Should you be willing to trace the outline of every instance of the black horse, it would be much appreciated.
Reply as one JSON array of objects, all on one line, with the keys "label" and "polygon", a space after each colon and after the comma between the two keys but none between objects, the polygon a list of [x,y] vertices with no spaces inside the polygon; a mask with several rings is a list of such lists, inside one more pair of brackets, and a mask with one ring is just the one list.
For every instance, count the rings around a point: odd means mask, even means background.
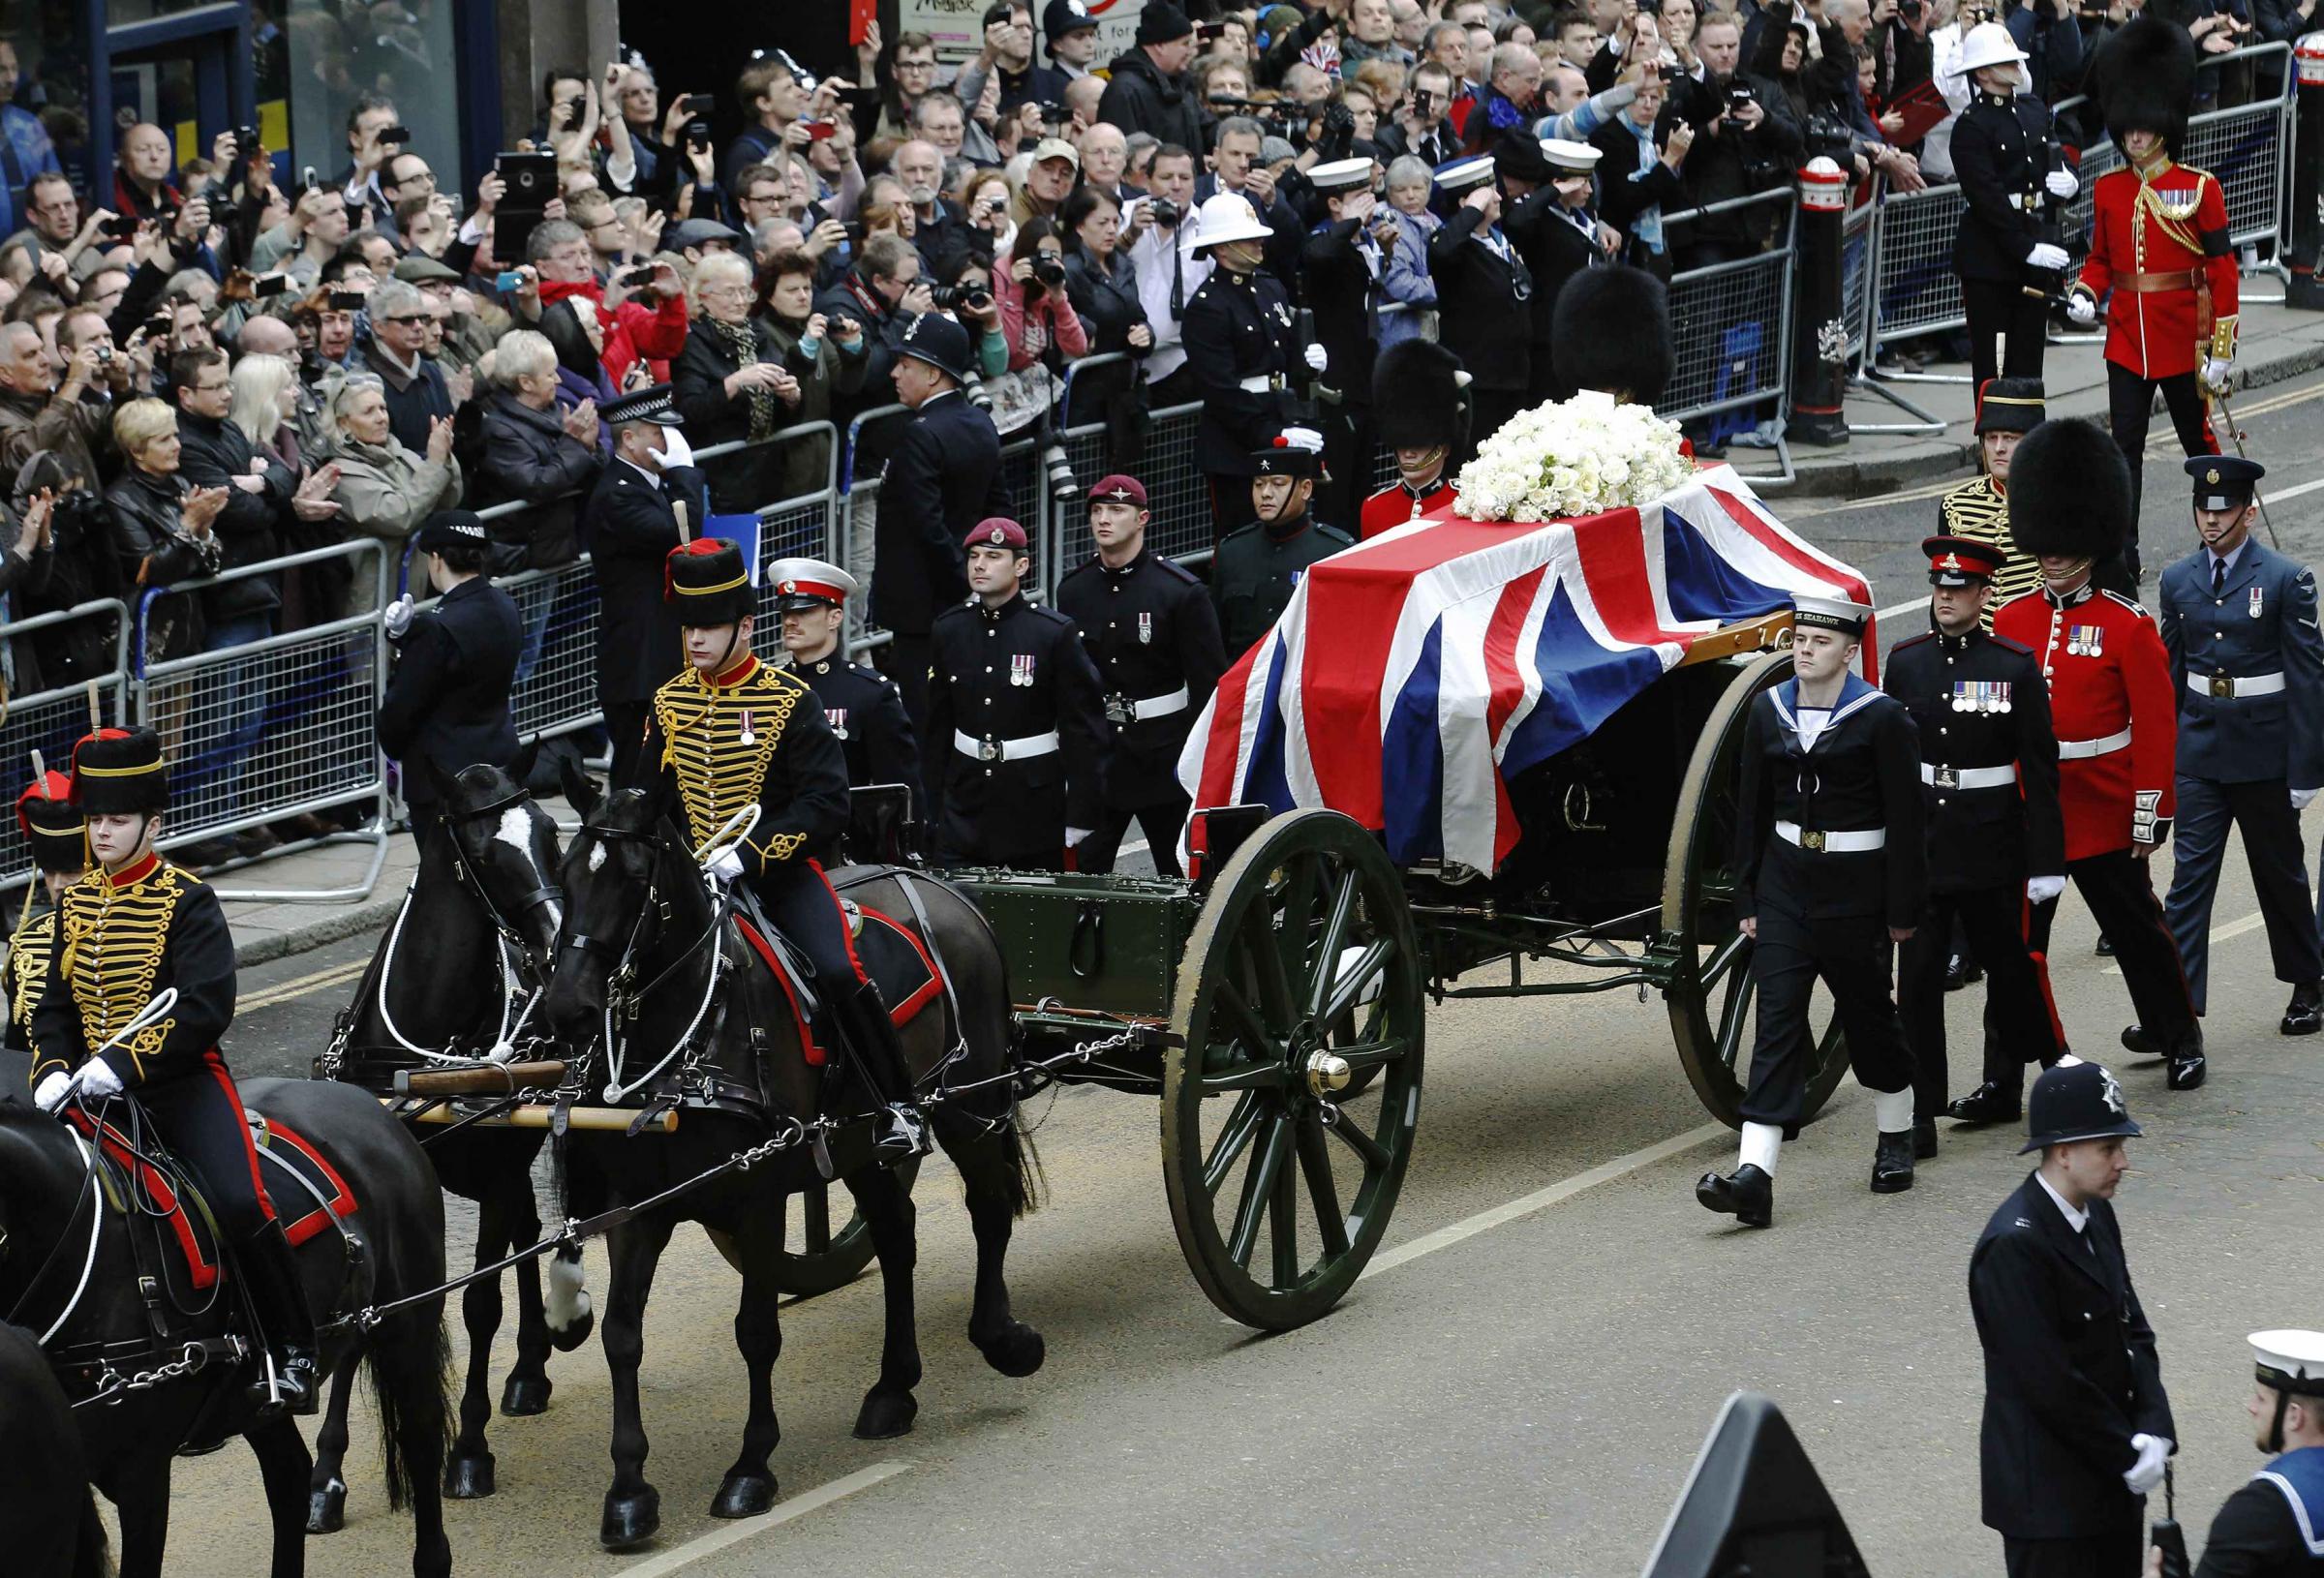
[{"label": "black horse", "polygon": [[[156,1343],[131,1229],[91,1177],[87,1145],[67,1123],[15,1099],[0,1101],[0,1311],[46,1335],[48,1359],[62,1368],[90,1478],[119,1511],[122,1578],[159,1578],[166,1544],[173,1456],[244,1437],[260,1462],[272,1535],[271,1578],[296,1578],[303,1570],[310,1458],[293,1419],[261,1416],[247,1395],[249,1369],[223,1356],[204,1359],[203,1340],[223,1337],[238,1305],[229,1275],[176,1319],[167,1340]],[[329,1082],[255,1078],[238,1084],[245,1106],[309,1141],[345,1182],[355,1209],[298,1248],[297,1260],[321,1328],[324,1364],[366,1361],[382,1427],[389,1504],[411,1504],[416,1526],[413,1569],[419,1578],[442,1578],[451,1570],[437,1484],[447,1436],[449,1351],[443,1320],[444,1217],[436,1174],[411,1136],[363,1092]],[[333,1318],[420,1295],[366,1331]],[[134,1123],[127,1101],[104,1104],[115,1128]],[[267,1186],[279,1202],[295,1197],[297,1186],[270,1177]]]},{"label": "black horse", "polygon": [[[566,916],[545,1009],[570,1047],[591,1046],[605,1025],[609,988],[623,992],[624,1069],[632,1079],[674,1052],[670,1073],[644,1084],[646,1099],[672,1095],[688,1061],[698,1064],[688,1078],[762,1094],[764,1117],[689,1106],[674,1132],[628,1137],[620,1131],[574,1128],[561,1139],[567,1179],[617,1206],[636,1204],[824,1111],[845,1117],[865,1108],[859,1093],[828,1094],[807,1057],[781,986],[742,946],[663,808],[644,791],[625,787],[600,805],[584,782],[566,786],[587,819],[564,860]],[[1029,1376],[1046,1356],[1040,1334],[1012,1317],[1002,1267],[1015,1218],[1031,1209],[1034,1159],[1019,1126],[1010,1074],[1012,1025],[1003,961],[989,927],[963,896],[933,879],[859,873],[833,873],[861,901],[898,917],[925,917],[923,935],[949,968],[952,992],[902,1027],[905,1053],[925,1091],[940,1078],[950,1094],[933,1108],[933,1131],[960,1169],[979,1253],[968,1338],[998,1372]],[[749,1375],[749,1411],[742,1447],[710,1506],[714,1516],[739,1519],[768,1510],[777,1493],[769,1457],[779,1439],[770,1377],[781,1344],[778,1313],[785,1198],[821,1182],[810,1147],[801,1143],[708,1182],[613,1228],[602,1331],[614,1395],[614,1479],[605,1499],[599,1539],[615,1550],[646,1540],[658,1527],[658,1495],[642,1473],[647,1450],[638,1389],[645,1306],[658,1260],[678,1222],[690,1219],[719,1234],[744,1282],[734,1330]],[[914,1215],[909,1195],[892,1172],[872,1161],[869,1120],[825,1135],[828,1152],[868,1225],[883,1277],[886,1328],[879,1375],[861,1406],[854,1433],[870,1440],[909,1430],[922,1370],[913,1312]],[[581,1079],[592,1102],[611,1077],[600,1044]]]},{"label": "black horse", "polygon": [[[562,910],[552,881],[560,858],[553,822],[533,813],[517,778],[494,766],[473,766],[436,783],[457,860],[425,864],[340,1022],[321,1071],[384,1095],[395,1070],[429,1067],[428,1053],[486,1056],[508,1035],[544,1030],[538,1016],[520,1027],[526,997],[544,984]],[[481,1267],[539,1241],[540,1226],[532,1171],[546,1134],[542,1130],[416,1123],[412,1126],[445,1190],[478,1206],[474,1265]],[[539,1260],[528,1258],[517,1265],[517,1358],[505,1383],[500,1410],[510,1416],[537,1415],[548,1408],[547,1353],[579,1349],[593,1327],[577,1248],[551,1260],[545,1319]],[[443,1471],[443,1491],[457,1500],[490,1496],[495,1490],[495,1459],[488,1446],[491,1349],[503,1318],[501,1280],[492,1276],[470,1283],[461,1297],[469,1352],[455,1439]],[[337,1375],[316,1446],[308,1532],[322,1534],[342,1528],[347,1488],[341,1471],[347,1443],[352,1371]],[[490,871],[494,891],[510,895],[505,906],[494,906],[472,876]],[[534,746],[528,743],[513,772],[528,770]]]},{"label": "black horse", "polygon": [[0,1322],[0,1548],[7,1549],[13,1578],[94,1578],[105,1570],[106,1534],[97,1514],[71,1406],[31,1330]]}]

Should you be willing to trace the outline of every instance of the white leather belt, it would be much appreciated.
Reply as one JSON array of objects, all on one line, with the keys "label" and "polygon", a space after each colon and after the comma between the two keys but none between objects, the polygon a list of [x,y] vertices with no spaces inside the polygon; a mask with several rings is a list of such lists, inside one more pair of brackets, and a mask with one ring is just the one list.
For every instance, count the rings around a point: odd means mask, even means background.
[{"label": "white leather belt", "polygon": [[1105,712],[1110,721],[1120,724],[1168,716],[1184,711],[1190,706],[1191,697],[1188,687],[1182,685],[1174,691],[1165,695],[1144,698],[1132,698],[1116,693],[1107,695],[1104,700]]},{"label": "white leather belt", "polygon": [[2220,699],[2236,699],[2283,693],[2285,687],[2285,675],[2280,672],[2249,677],[2235,677],[2223,675],[2200,675],[2190,671],[2186,678],[2187,688],[2193,693]]},{"label": "white leather belt", "polygon": [[2109,754],[2126,747],[2131,742],[2132,734],[2130,728],[2126,728],[2100,739],[2084,741],[2060,741],[2059,753],[2061,760],[2088,759]]},{"label": "white leather belt", "polygon": [[1060,749],[1059,735],[1054,731],[1040,735],[1010,740],[980,740],[956,730],[953,736],[954,748],[961,754],[983,762],[1002,762],[1034,758],[1054,753]]},{"label": "white leather belt", "polygon": [[1774,823],[1775,832],[1787,841],[1812,852],[1849,853],[1873,851],[1882,848],[1885,842],[1885,829],[1833,832],[1801,829],[1796,823],[1779,820]]},{"label": "white leather belt", "polygon": [[1978,789],[1997,787],[2013,784],[2017,781],[2017,771],[2014,764],[1980,768],[1942,768],[1923,762],[1920,767],[1920,777],[1924,785],[1946,788]]},{"label": "white leather belt", "polygon": [[1238,387],[1246,392],[1264,393],[1280,391],[1286,387],[1286,380],[1283,374],[1253,376],[1240,379]]}]

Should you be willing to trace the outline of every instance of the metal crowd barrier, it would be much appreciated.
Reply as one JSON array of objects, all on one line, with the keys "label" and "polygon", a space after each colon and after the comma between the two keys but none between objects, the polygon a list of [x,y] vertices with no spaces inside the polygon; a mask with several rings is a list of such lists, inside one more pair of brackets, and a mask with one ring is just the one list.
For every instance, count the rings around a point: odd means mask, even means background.
[{"label": "metal crowd barrier", "polygon": [[[1668,292],[1672,341],[1677,353],[1673,374],[1655,409],[1673,422],[1708,422],[1714,439],[1727,437],[1727,430],[1756,425],[1738,418],[1762,405],[1779,417],[1785,412],[1790,379],[1796,255],[1796,196],[1788,187],[1666,216],[1666,226],[1731,213],[1771,221],[1769,249],[1747,258],[1681,272],[1671,278]],[[1788,444],[1779,438],[1775,449],[1782,470],[1766,480],[1787,484],[1795,474]],[[1722,425],[1716,418],[1737,412],[1738,419]]]},{"label": "metal crowd barrier", "polygon": [[[110,621],[110,630],[105,641],[113,652],[110,672],[83,683],[8,698],[0,713],[0,763],[6,763],[12,785],[29,771],[30,752],[39,750],[49,768],[67,770],[73,745],[96,724],[118,725],[125,720],[131,617],[127,606],[118,599],[101,599],[10,622],[0,639],[18,653],[18,668],[38,644],[27,638],[83,622]],[[14,814],[0,814],[0,893],[28,885],[35,874],[29,849]]]}]

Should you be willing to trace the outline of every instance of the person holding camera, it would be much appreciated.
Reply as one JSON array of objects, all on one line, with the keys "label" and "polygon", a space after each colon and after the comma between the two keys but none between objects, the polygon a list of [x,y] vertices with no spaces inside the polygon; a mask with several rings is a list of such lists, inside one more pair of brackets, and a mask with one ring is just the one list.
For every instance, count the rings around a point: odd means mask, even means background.
[{"label": "person holding camera", "polygon": [[1633,101],[1621,116],[1593,132],[1590,141],[1605,157],[1600,178],[1602,218],[1621,233],[1621,259],[1667,283],[1672,273],[1670,243],[1663,226],[1664,211],[1679,207],[1680,172],[1696,140],[1696,127],[1682,118],[1662,116],[1667,95],[1667,82],[1655,67],[1631,67],[1622,79],[1634,88]]},{"label": "person holding camera", "polygon": [[692,286],[696,311],[685,346],[671,366],[674,403],[688,428],[689,443],[700,449],[740,440],[752,447],[702,464],[709,482],[711,511],[721,514],[746,512],[783,495],[768,493],[766,473],[772,452],[766,440],[798,419],[803,397],[800,381],[786,365],[769,328],[752,318],[754,299],[751,266],[731,253],[713,253],[695,267]]},{"label": "person holding camera", "polygon": [[[1700,134],[1680,170],[1679,208],[1700,208],[1783,185],[1804,160],[1804,138],[1799,126],[1769,110],[1769,101],[1781,101],[1772,85],[1740,70],[1740,31],[1731,15],[1714,11],[1702,18],[1693,38],[1705,74],[1692,96]],[[1731,212],[1692,221],[1670,237],[1674,269],[1684,271],[1749,258],[1762,251],[1768,239],[1768,219]]]},{"label": "person holding camera", "polygon": [[1089,354],[1088,339],[1067,294],[1063,230],[1055,219],[1038,216],[1020,225],[1009,258],[995,275],[993,288],[1009,351],[1008,371],[1017,372],[1040,363],[1061,373],[1061,363]]},{"label": "person holding camera", "polygon": [[[1972,29],[1953,69],[1972,81],[1976,95],[1951,130],[1950,151],[1966,205],[1953,247],[1953,264],[1962,281],[1974,388],[1997,377],[2040,379],[2045,349],[2047,298],[2071,260],[2043,218],[2052,200],[2070,198],[2079,183],[2055,158],[2050,112],[2038,98],[2017,92],[2025,54],[2002,24],[1986,23]],[[2006,340],[2005,352],[1997,356],[1996,338]]]}]

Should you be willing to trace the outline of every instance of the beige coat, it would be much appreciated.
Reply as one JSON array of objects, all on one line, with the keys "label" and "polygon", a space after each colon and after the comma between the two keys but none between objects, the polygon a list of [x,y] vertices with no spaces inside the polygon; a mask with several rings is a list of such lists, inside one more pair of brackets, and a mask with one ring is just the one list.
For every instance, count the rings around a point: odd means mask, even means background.
[{"label": "beige coat", "polygon": [[[448,457],[439,464],[410,450],[391,437],[380,445],[360,443],[341,434],[330,456],[342,467],[341,480],[330,496],[343,505],[338,520],[349,532],[382,539],[390,556],[400,556],[409,537],[433,511],[457,507],[462,496],[462,474],[457,460]],[[358,571],[351,591],[347,615],[370,612],[379,605],[370,577]]]}]

